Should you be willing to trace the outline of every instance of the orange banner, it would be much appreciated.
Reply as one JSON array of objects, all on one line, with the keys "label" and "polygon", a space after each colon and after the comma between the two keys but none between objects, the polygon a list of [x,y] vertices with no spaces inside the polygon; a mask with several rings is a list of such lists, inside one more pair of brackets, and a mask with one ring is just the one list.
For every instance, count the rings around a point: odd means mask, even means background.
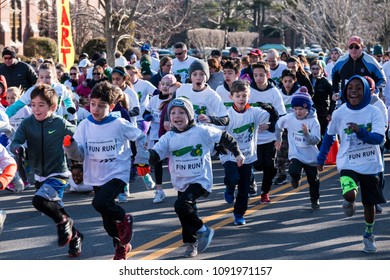
[{"label": "orange banner", "polygon": [[72,36],[71,21],[69,8],[70,6],[69,0],[57,0],[57,11],[58,33],[58,42],[59,58],[59,62],[64,64],[69,72],[70,67],[74,64],[75,53]]}]

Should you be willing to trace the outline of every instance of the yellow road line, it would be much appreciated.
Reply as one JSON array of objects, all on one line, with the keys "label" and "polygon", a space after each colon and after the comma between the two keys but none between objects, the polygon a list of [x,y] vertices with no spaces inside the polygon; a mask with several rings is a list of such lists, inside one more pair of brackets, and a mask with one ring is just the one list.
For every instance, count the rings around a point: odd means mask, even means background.
[{"label": "yellow road line", "polygon": [[[150,242],[144,244],[132,251],[127,254],[128,258],[132,257],[157,245],[167,241],[176,237],[180,235],[182,231],[180,228]],[[157,259],[162,256],[182,246],[182,240],[181,240],[167,246],[167,247],[157,250],[150,254],[140,259],[143,260],[152,260]],[[233,207],[221,210],[214,215],[208,216],[202,219],[204,223],[210,222],[218,219],[228,214],[232,213]],[[288,197],[293,194],[308,187],[307,183],[297,188],[292,190],[285,195],[281,195],[273,197],[272,201],[276,202]],[[216,230],[224,226],[233,222],[233,218],[229,217],[214,225],[211,227]],[[320,178],[321,180],[325,180],[332,177],[338,173],[338,171],[331,171],[336,167],[332,166],[329,170],[326,170],[320,174],[328,173]],[[270,195],[276,194],[286,189],[291,188],[291,184],[288,183],[270,191]],[[250,208],[246,212],[246,216],[251,214],[256,211],[261,209],[267,206],[269,204],[260,204]],[[249,199],[249,204],[259,199],[258,197]]]}]

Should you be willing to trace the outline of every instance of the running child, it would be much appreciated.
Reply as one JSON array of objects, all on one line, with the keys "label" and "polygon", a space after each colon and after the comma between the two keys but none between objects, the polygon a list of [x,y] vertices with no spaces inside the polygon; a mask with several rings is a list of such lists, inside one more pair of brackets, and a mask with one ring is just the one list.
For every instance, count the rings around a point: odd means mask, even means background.
[{"label": "running child", "polygon": [[35,208],[49,217],[56,223],[58,238],[58,246],[63,247],[69,244],[68,256],[73,257],[78,257],[81,253],[81,248],[83,239],[83,235],[73,226],[74,222],[66,211],[62,198],[70,173],[67,167],[65,156],[62,146],[64,136],[74,134],[75,127],[67,121],[54,113],[57,109],[58,99],[56,92],[51,86],[45,84],[41,84],[34,87],[30,94],[32,111],[33,115],[23,120],[20,125],[10,146],[10,150],[15,154],[21,155],[25,153],[24,145],[27,140],[29,163],[35,179],[35,186],[37,190],[33,198],[32,203]]},{"label": "running child", "polygon": [[364,209],[365,230],[363,236],[363,251],[369,253],[373,253],[377,251],[373,230],[375,219],[375,204],[385,203],[386,201],[383,195],[378,174],[384,170],[381,157],[380,146],[384,140],[386,124],[381,112],[378,108],[370,104],[371,98],[370,88],[365,78],[356,74],[350,78],[345,87],[342,98],[346,101],[342,106],[333,112],[331,121],[329,125],[328,130],[324,137],[317,159],[317,169],[322,172],[327,153],[332,145],[334,135],[340,136],[340,146],[337,155],[336,162],[337,168],[340,174],[340,182],[343,196],[345,200],[343,203],[343,209],[346,216],[350,217],[354,215],[356,207],[356,200],[359,187],[360,185],[362,202]]},{"label": "running child", "polygon": [[240,151],[236,141],[229,134],[211,126],[197,125],[194,118],[194,112],[192,103],[188,98],[180,97],[171,101],[168,109],[172,130],[163,135],[153,148],[149,150],[150,154],[150,163],[153,164],[168,157],[169,159],[170,172],[173,188],[178,191],[178,197],[174,205],[175,211],[179,218],[182,228],[182,240],[187,246],[184,257],[194,257],[199,253],[207,249],[214,235],[214,230],[204,224],[197,214],[196,207],[197,198],[206,197],[212,192],[213,178],[211,157],[210,153],[213,148],[215,143],[219,143],[232,152],[237,162],[238,167],[244,163],[244,157]]},{"label": "running child", "polygon": [[115,249],[114,260],[127,260],[127,254],[131,249],[130,243],[133,233],[133,217],[115,202],[115,198],[122,192],[129,181],[131,152],[129,141],[135,141],[137,145],[136,163],[143,164],[148,163],[148,154],[146,148],[146,136],[139,129],[123,118],[114,116],[110,113],[114,108],[117,95],[114,86],[105,81],[95,85],[90,94],[90,103],[91,115],[78,126],[73,139],[69,136],[64,139],[64,149],[69,158],[73,160],[83,162],[84,170],[84,183],[93,186],[95,194],[92,203],[93,207],[101,214],[104,228],[108,235],[113,238]]}]

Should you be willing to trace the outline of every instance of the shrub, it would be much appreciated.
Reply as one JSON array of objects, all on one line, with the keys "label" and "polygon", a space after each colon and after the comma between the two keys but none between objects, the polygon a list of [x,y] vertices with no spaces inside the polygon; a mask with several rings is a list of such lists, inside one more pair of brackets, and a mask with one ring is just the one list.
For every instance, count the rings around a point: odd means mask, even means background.
[{"label": "shrub", "polygon": [[42,37],[31,37],[25,42],[24,47],[24,55],[27,57],[36,57],[41,56],[45,58],[51,57],[56,61],[57,61],[58,55],[58,51],[57,42],[54,40],[50,38]]},{"label": "shrub", "polygon": [[106,39],[104,38],[96,38],[89,40],[83,47],[80,53],[86,53],[91,57],[94,53],[99,52],[106,52]]}]

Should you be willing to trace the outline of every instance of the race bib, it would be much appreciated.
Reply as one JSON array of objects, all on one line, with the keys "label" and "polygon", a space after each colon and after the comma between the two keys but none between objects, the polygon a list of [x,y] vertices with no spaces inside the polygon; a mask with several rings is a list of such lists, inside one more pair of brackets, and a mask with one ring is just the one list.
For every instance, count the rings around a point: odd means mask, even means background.
[{"label": "race bib", "polygon": [[296,146],[299,147],[308,147],[308,145],[305,139],[305,136],[302,134],[298,134],[296,132],[293,136],[294,141]]},{"label": "race bib", "polygon": [[177,177],[192,177],[201,175],[203,171],[203,161],[201,157],[196,157],[192,158],[174,158],[174,169],[177,175]]},{"label": "race bib", "polygon": [[90,158],[96,160],[109,160],[116,159],[118,154],[118,149],[117,147],[114,139],[110,139],[112,140],[92,141],[88,141],[87,144],[88,153]]},{"label": "race bib", "polygon": [[348,161],[351,166],[359,166],[364,164],[368,164],[371,162],[376,162],[377,160],[377,150],[373,147],[367,147],[363,148],[350,151],[347,153]]}]

